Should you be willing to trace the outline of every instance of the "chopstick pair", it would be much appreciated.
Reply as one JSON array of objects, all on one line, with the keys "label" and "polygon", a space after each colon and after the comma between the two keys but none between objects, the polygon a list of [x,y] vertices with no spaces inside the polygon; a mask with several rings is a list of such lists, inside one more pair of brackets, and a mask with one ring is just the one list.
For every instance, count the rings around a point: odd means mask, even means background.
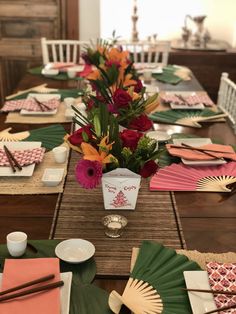
[{"label": "chopstick pair", "polygon": [[55,277],[54,273],[49,275],[45,276],[34,280],[8,289],[0,292],[0,302],[10,300],[19,297],[39,292],[63,286],[64,282],[63,281],[59,281],[51,283],[46,285],[28,289],[29,290],[25,290],[11,294],[7,295],[6,294],[32,286],[36,284],[50,280],[54,278]]},{"label": "chopstick pair", "polygon": [[11,152],[6,146],[5,144],[3,147],[7,158],[9,162],[11,168],[13,172],[17,172],[16,171],[15,167],[17,167],[21,172],[22,168],[15,158]]},{"label": "chopstick pair", "polygon": [[225,153],[226,152],[218,151],[217,152],[215,151],[210,149],[206,149],[194,147],[184,143],[181,143],[181,145],[175,145],[171,144],[171,147],[174,148],[179,148],[193,150],[201,152],[209,156],[215,158],[213,159],[217,159],[224,160],[224,158],[219,158],[209,152],[221,153]]},{"label": "chopstick pair", "polygon": [[190,106],[183,96],[181,95],[175,94],[174,96],[176,97],[184,103],[184,105],[189,106]]},{"label": "chopstick pair", "polygon": [[[216,294],[232,295],[236,295],[236,291],[226,291],[222,290],[216,291],[212,290],[198,289],[184,289],[185,291],[194,292],[210,293],[215,295]],[[236,304],[232,305],[226,306],[219,308],[203,313],[205,314],[209,314],[219,312],[226,310],[232,309],[236,308]]]},{"label": "chopstick pair", "polygon": [[53,110],[48,106],[45,104],[41,102],[35,97],[33,97],[33,99],[37,104],[39,106],[42,112],[43,111],[44,113],[45,109],[47,110],[51,110],[49,111]]}]

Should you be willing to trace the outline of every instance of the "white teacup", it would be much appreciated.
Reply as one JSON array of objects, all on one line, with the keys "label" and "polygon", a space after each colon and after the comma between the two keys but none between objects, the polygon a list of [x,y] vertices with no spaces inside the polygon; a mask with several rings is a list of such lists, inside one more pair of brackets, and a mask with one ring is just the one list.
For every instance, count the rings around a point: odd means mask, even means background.
[{"label": "white teacup", "polygon": [[71,108],[72,105],[75,105],[75,98],[71,97],[67,97],[63,99],[65,100],[64,101],[66,108]]},{"label": "white teacup", "polygon": [[23,232],[17,231],[15,232],[9,233],[6,238],[7,240],[7,247],[10,255],[14,257],[18,257],[23,255],[25,252],[27,245],[27,234]]},{"label": "white teacup", "polygon": [[69,78],[75,78],[77,74],[77,71],[74,69],[72,68],[67,70],[67,74]]},{"label": "white teacup", "polygon": [[145,69],[143,73],[144,81],[150,82],[152,78],[152,71],[148,69]]},{"label": "white teacup", "polygon": [[67,157],[67,153],[68,149],[66,147],[62,146],[58,147],[55,147],[52,151],[56,162],[59,163],[63,163],[65,162]]}]

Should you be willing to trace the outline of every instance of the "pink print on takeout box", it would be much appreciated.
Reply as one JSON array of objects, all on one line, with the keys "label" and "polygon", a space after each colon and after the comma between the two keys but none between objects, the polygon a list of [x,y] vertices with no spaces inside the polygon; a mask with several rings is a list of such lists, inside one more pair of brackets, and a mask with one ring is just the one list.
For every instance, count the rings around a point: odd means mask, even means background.
[{"label": "pink print on takeout box", "polygon": [[135,209],[137,199],[139,190],[141,177],[137,174],[125,168],[118,168],[114,170],[104,174],[102,178],[102,184],[104,204],[105,209],[124,209],[126,210],[131,209]]}]

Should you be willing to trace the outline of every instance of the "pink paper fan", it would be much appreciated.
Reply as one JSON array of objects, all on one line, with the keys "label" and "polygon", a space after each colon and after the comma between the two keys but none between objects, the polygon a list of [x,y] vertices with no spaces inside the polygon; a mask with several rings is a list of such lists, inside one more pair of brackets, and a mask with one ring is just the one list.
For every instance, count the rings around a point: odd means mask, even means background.
[{"label": "pink paper fan", "polygon": [[228,186],[236,182],[236,162],[229,162],[229,163],[222,165],[214,167],[210,166],[210,167],[201,166],[197,167],[192,167],[181,164],[173,164],[164,168],[159,170],[152,178],[150,182],[150,191],[158,190],[179,191],[197,191],[220,192],[229,192],[232,190]]}]

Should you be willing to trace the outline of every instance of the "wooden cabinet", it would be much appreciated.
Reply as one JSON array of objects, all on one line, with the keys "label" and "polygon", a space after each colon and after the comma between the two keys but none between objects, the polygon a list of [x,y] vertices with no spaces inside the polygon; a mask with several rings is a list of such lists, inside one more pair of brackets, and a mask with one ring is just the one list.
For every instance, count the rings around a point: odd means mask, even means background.
[{"label": "wooden cabinet", "polygon": [[193,72],[198,80],[206,91],[207,91],[214,101],[216,101],[219,87],[220,78],[222,72],[228,72],[231,80],[236,81],[236,51],[230,50],[224,52],[202,51],[176,50],[172,49],[170,53],[169,59],[169,63],[172,64],[183,65],[189,67]]}]

